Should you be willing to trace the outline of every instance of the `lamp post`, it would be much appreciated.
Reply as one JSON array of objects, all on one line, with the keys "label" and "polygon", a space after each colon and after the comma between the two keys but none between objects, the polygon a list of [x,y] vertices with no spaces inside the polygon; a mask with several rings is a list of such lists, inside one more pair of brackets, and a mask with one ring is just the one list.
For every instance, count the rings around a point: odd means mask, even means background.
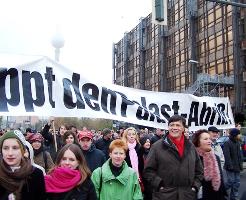
[{"label": "lamp post", "polygon": [[55,33],[52,38],[51,41],[52,46],[55,48],[55,59],[58,63],[59,61],[60,54],[60,50],[64,45],[65,41],[62,34],[61,33],[58,28],[57,28]]}]

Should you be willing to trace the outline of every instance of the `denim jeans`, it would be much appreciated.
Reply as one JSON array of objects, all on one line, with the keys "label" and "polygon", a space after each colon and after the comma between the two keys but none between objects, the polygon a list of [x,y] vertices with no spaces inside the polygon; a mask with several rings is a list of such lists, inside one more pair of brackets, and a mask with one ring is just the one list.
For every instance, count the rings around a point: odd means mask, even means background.
[{"label": "denim jeans", "polygon": [[226,170],[227,177],[227,181],[225,185],[226,185],[226,190],[230,190],[230,200],[233,200],[238,199],[239,194],[238,192],[240,185],[240,172],[235,172]]}]

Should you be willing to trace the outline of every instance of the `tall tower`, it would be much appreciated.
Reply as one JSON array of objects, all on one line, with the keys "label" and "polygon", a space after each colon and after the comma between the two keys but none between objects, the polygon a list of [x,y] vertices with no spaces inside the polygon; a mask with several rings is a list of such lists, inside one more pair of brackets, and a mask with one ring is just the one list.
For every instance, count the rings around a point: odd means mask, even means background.
[{"label": "tall tower", "polygon": [[52,46],[55,48],[55,59],[58,63],[59,61],[60,54],[60,50],[64,45],[65,41],[63,35],[62,36],[61,32],[59,28],[57,28],[55,33],[52,38],[51,41]]}]

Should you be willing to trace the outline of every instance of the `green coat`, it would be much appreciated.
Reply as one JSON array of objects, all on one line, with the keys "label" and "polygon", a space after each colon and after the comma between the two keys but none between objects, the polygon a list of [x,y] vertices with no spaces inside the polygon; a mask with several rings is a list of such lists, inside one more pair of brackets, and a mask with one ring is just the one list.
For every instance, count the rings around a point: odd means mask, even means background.
[{"label": "green coat", "polygon": [[[102,180],[101,189],[100,196],[99,200],[142,200],[143,198],[142,194],[138,180],[137,175],[133,169],[129,167],[125,161],[123,163],[123,169],[120,175],[116,177],[112,174],[111,170],[109,165],[110,159],[104,163],[102,167],[100,167],[93,171],[92,176],[91,178],[95,186],[96,192],[98,197],[99,197],[99,193],[100,181]],[[101,178],[101,171],[102,173],[102,179]]]}]

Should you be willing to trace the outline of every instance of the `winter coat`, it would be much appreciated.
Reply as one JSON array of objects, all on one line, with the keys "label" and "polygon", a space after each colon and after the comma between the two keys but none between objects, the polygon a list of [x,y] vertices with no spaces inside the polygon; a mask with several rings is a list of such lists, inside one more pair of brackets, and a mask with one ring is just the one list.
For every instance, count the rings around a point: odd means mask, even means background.
[{"label": "winter coat", "polygon": [[[138,167],[140,177],[142,174],[142,172],[144,168],[144,164],[143,160],[141,156],[142,156],[141,151],[141,145],[137,143],[135,147],[136,152],[138,157]],[[125,160],[128,166],[131,167],[132,167],[132,166],[129,154],[129,148],[126,153],[126,157]]]},{"label": "winter coat", "polygon": [[[21,192],[22,196],[21,195],[21,200],[45,200],[46,198],[45,188],[44,177],[43,173],[40,169],[33,167],[33,172],[26,178],[26,182],[23,187]],[[0,199],[3,200],[8,200],[9,193],[0,185]]]},{"label": "winter coat", "polygon": [[102,166],[106,160],[105,157],[104,153],[101,150],[97,149],[96,148],[94,144],[92,144],[89,150],[85,151],[83,149],[83,153],[87,162],[87,164],[89,168],[91,171],[92,172],[97,168]]},{"label": "winter coat", "polygon": [[49,193],[47,194],[48,198],[47,200],[97,200],[96,192],[95,189],[94,185],[90,178],[87,178],[80,186],[75,188],[70,191],[61,193]]},{"label": "winter coat", "polygon": [[54,163],[49,152],[44,150],[42,151],[35,156],[34,157],[34,164],[35,162],[38,166],[39,165],[44,168],[46,172],[52,168],[54,167]]},{"label": "winter coat", "polygon": [[229,140],[224,143],[223,151],[224,153],[225,160],[225,164],[224,166],[225,170],[236,172],[241,172],[239,171],[243,170],[242,159],[242,157],[240,149],[240,142],[235,140],[235,138],[230,137]]},{"label": "winter coat", "polygon": [[57,134],[56,135],[57,148],[57,152],[56,151],[55,147],[54,136],[49,131],[49,130],[51,126],[51,125],[46,124],[41,132],[41,133],[45,140],[44,143],[47,150],[49,151],[53,161],[57,160],[56,159],[57,153],[58,152],[59,152],[60,149],[64,146],[62,137],[59,133]]},{"label": "winter coat", "polygon": [[[204,179],[203,178],[202,185],[201,189],[202,191],[202,200],[226,200],[227,193],[226,192],[223,180],[223,176],[222,171],[221,164],[219,156],[216,155],[216,159],[218,164],[219,169],[221,178],[221,183],[220,187],[218,191],[214,191],[211,181],[207,181]],[[200,157],[200,158],[203,164],[203,157]]]},{"label": "winter coat", "polygon": [[110,158],[109,157],[109,146],[112,141],[110,138],[110,140],[106,140],[102,137],[103,138],[98,139],[95,143],[96,148],[102,151],[105,155],[106,159]]},{"label": "winter coat", "polygon": [[[112,173],[109,165],[110,159],[101,167],[96,169],[92,174],[92,180],[94,184],[96,189],[97,195],[98,197],[100,194],[100,200],[141,200],[143,199],[141,191],[136,172],[131,168],[130,168],[124,160],[123,164],[123,168],[122,171],[119,176],[115,177]],[[101,184],[101,190],[99,195],[100,186]]]},{"label": "winter coat", "polygon": [[198,191],[201,185],[201,182],[203,178],[203,167],[201,161],[197,152],[194,146],[190,141],[185,138],[184,149],[184,153],[182,159],[179,155],[178,151],[176,147],[166,135],[164,138],[158,141],[152,145],[150,152],[147,157],[146,166],[143,173],[143,177],[153,188],[153,200],[191,200],[196,199],[196,192],[192,190],[192,187]]},{"label": "winter coat", "polygon": [[159,140],[163,138],[163,136],[160,136],[156,134],[150,138],[152,139],[150,140],[151,144],[153,144]]}]

